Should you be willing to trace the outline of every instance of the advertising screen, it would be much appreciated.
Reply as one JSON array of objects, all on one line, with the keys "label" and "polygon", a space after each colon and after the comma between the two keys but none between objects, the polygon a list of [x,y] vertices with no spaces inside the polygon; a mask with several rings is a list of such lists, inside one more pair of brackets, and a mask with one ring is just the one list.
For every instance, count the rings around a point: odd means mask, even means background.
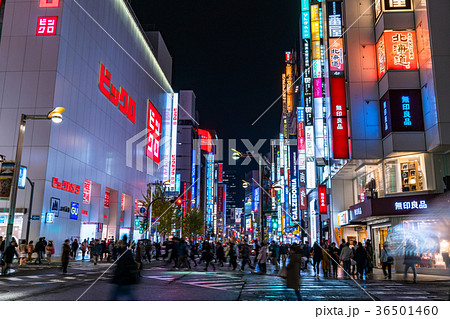
[{"label": "advertising screen", "polygon": [[203,150],[209,153],[210,152],[212,152],[212,145],[211,147],[212,141],[210,140],[212,140],[210,132],[206,130],[200,129],[198,129],[198,133],[201,140],[201,150]]},{"label": "advertising screen", "polygon": [[24,189],[26,185],[27,171],[27,167],[21,165],[19,173],[18,188],[20,189]]},{"label": "advertising screen", "polygon": [[322,214],[326,214],[327,212],[327,195],[326,191],[327,191],[326,185],[319,185],[318,189],[319,209],[319,213]]},{"label": "advertising screen", "polygon": [[[329,41],[329,51],[330,67],[330,71],[333,72],[343,72],[344,70],[344,58],[343,39],[341,38],[330,38]],[[338,75],[333,73],[332,73],[334,75]]]}]

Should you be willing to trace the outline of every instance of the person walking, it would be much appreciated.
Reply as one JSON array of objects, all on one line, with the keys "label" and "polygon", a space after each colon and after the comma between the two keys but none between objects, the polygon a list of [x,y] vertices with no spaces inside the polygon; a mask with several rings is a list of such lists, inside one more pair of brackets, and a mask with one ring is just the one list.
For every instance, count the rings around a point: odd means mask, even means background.
[{"label": "person walking", "polygon": [[269,248],[269,250],[271,255],[271,259],[272,263],[275,267],[275,272],[278,272],[280,269],[279,264],[280,248],[278,244],[274,241],[273,240]]},{"label": "person walking", "polygon": [[46,251],[47,259],[49,266],[51,263],[51,256],[55,254],[55,250],[54,245],[52,240],[49,240],[47,247],[46,245]]},{"label": "person walking", "polygon": [[106,239],[105,239],[101,241],[102,251],[101,255],[100,256],[100,261],[103,261],[103,258],[107,259],[107,253],[108,249],[107,251]]},{"label": "person walking", "polygon": [[290,249],[289,262],[286,267],[287,273],[287,288],[293,289],[297,297],[298,301],[302,301],[300,290],[300,279],[301,257],[301,249],[297,244],[293,244]]},{"label": "person walking", "polygon": [[280,253],[282,266],[286,266],[287,252],[287,247],[285,243],[282,243],[280,246]]},{"label": "person walking", "polygon": [[30,241],[27,246],[27,260],[25,261],[30,262],[32,261],[32,255],[34,251],[34,246],[33,241]]},{"label": "person walking", "polygon": [[236,270],[237,266],[237,257],[239,253],[238,249],[235,243],[234,242],[230,242],[229,244],[228,255],[229,259],[230,257],[230,264],[233,268],[232,269],[233,271]]},{"label": "person walking", "polygon": [[140,272],[142,271],[143,267],[143,260],[142,260],[145,253],[145,249],[141,240],[138,240],[137,245],[135,252],[135,260],[137,264],[138,274],[140,276],[141,276]]},{"label": "person walking", "polygon": [[88,244],[86,240],[86,239],[81,243],[80,248],[82,255],[82,261],[84,261],[87,248]]},{"label": "person walking", "polygon": [[323,249],[322,254],[323,255],[322,262],[322,269],[324,276],[324,277],[328,277],[330,274],[330,268],[331,270],[330,264],[330,260],[329,256],[330,252],[326,243],[325,242],[322,246]]},{"label": "person walking", "polygon": [[331,245],[330,251],[331,259],[332,272],[332,276],[337,277],[338,266],[340,262],[339,255],[339,250],[336,246],[336,243],[333,242]]},{"label": "person walking", "polygon": [[265,274],[266,274],[267,270],[266,266],[267,262],[267,244],[264,242],[262,242],[260,250],[258,256],[257,255],[257,260],[259,268],[259,272]]},{"label": "person walking", "polygon": [[139,277],[138,268],[130,249],[128,249],[126,244],[122,239],[119,243],[118,251],[120,254],[116,262],[116,266],[112,280],[112,283],[115,284],[115,288],[112,291],[109,300],[115,301],[120,299],[120,297],[124,297],[129,300],[132,301],[136,300],[133,291],[133,286],[139,283]]},{"label": "person walking", "polygon": [[190,244],[189,255],[189,259],[191,259],[194,263],[194,267],[197,267],[197,263],[195,259],[197,246],[192,242]]},{"label": "person walking", "polygon": [[211,263],[211,267],[212,266],[214,271],[216,270],[215,266],[212,262],[213,258],[213,249],[210,244],[210,243],[206,241],[203,243],[203,247],[202,247],[204,255],[204,259],[206,263],[204,270],[207,271],[208,271],[208,267]]},{"label": "person walking", "polygon": [[349,244],[347,241],[342,248],[340,254],[340,260],[342,260],[345,273],[344,277],[348,278],[350,275],[351,258],[353,257],[353,253],[349,246]]},{"label": "person walking", "polygon": [[311,256],[311,248],[308,241],[306,241],[303,247],[303,257],[306,258],[305,265],[303,270],[306,271],[310,262],[309,260]]},{"label": "person walking", "polygon": [[373,272],[373,268],[374,264],[373,259],[373,249],[370,238],[369,240],[368,238],[365,245],[365,248],[367,252],[367,274],[372,274]]},{"label": "person walking", "polygon": [[250,255],[251,251],[250,252],[250,247],[247,242],[244,242],[242,246],[241,259],[242,257],[241,264],[241,271],[244,271],[246,263],[247,264],[248,264],[251,269],[254,269],[255,267],[251,265]]},{"label": "person walking", "polygon": [[416,246],[411,239],[408,239],[406,243],[404,257],[404,262],[403,262],[405,266],[404,276],[404,280],[407,280],[408,272],[409,268],[411,268],[413,272],[413,283],[417,283],[417,272],[416,265],[419,261],[419,257],[417,255],[417,250]]},{"label": "person walking", "polygon": [[19,247],[19,266],[22,266],[26,264],[27,254],[27,245],[26,240],[21,240],[21,243]]},{"label": "person walking", "polygon": [[355,254],[355,260],[357,264],[357,272],[359,276],[360,279],[364,279],[364,275],[366,271],[367,263],[367,253],[361,242],[358,242]]},{"label": "person walking", "polygon": [[314,276],[317,277],[315,276],[319,277],[320,269],[319,267],[321,262],[323,258],[323,254],[322,250],[317,241],[316,241],[313,246],[313,266],[315,274]]},{"label": "person walking", "polygon": [[92,249],[92,254],[94,258],[94,265],[97,265],[98,259],[99,257],[102,253],[102,247],[98,239],[97,240],[96,238],[95,243]]},{"label": "person walking", "polygon": [[225,254],[223,246],[221,242],[218,242],[216,248],[216,255],[219,262],[222,268],[224,266],[224,262],[223,264],[225,258]]},{"label": "person walking", "polygon": [[0,260],[2,260],[4,249],[5,251],[5,241],[1,235],[0,238]]},{"label": "person walking", "polygon": [[12,263],[15,255],[18,259],[19,257],[19,255],[16,248],[17,244],[15,240],[13,240],[15,239],[11,240],[10,244],[6,249],[4,252],[2,257],[5,264],[4,268],[3,269],[3,275],[7,275]]},{"label": "person walking", "polygon": [[72,256],[74,261],[76,259],[79,246],[78,241],[79,240],[75,239],[74,240],[72,243],[71,247],[72,251]]},{"label": "person walking", "polygon": [[43,253],[41,252],[45,251],[45,247],[43,242],[43,238],[41,237],[36,244],[34,250],[37,254],[37,257],[35,261],[35,264],[40,263],[38,264],[42,264]]},{"label": "person walking", "polygon": [[65,275],[67,272],[71,250],[71,248],[69,245],[70,242],[69,239],[66,239],[62,247],[62,256],[61,254],[62,270]]},{"label": "person walking", "polygon": [[394,261],[392,251],[389,246],[388,242],[384,242],[383,244],[383,248],[381,251],[380,260],[385,278],[390,280],[392,278],[391,273],[391,267]]}]

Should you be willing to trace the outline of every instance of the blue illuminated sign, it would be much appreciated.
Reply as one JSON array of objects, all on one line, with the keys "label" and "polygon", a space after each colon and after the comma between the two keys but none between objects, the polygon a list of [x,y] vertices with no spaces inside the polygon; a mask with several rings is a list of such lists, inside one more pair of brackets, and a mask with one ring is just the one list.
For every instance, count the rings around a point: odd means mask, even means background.
[{"label": "blue illuminated sign", "polygon": [[175,183],[175,192],[181,193],[180,192],[181,178],[181,175],[180,174],[176,174]]},{"label": "blue illuminated sign", "polygon": [[261,188],[257,187],[253,189],[253,197],[252,206],[252,210],[255,211],[259,209],[260,195],[260,189]]},{"label": "blue illuminated sign", "polygon": [[298,107],[297,110],[297,122],[299,123],[303,123],[305,121],[304,114],[304,107]]},{"label": "blue illuminated sign", "polygon": [[402,96],[401,99],[402,103],[403,117],[403,122],[405,126],[411,126],[412,124],[411,119],[411,115],[410,100],[409,96]]},{"label": "blue illuminated sign", "polygon": [[46,218],[45,222],[48,223],[53,223],[54,217],[54,213],[49,212],[46,214]]},{"label": "blue illuminated sign", "polygon": [[289,208],[289,190],[288,185],[285,185],[285,189],[284,193],[285,199],[284,205],[285,223],[285,227],[287,227],[290,225]]},{"label": "blue illuminated sign", "polygon": [[302,22],[302,38],[305,39],[310,39],[311,30],[310,21],[310,13],[308,8],[308,11],[305,11],[301,12]]},{"label": "blue illuminated sign", "polygon": [[24,189],[26,185],[27,169],[27,167],[21,165],[19,173],[18,188],[20,189]]},{"label": "blue illuminated sign", "polygon": [[79,207],[79,203],[73,202],[71,203],[70,218],[71,219],[77,220],[78,219]]},{"label": "blue illuminated sign", "polygon": [[384,126],[384,130],[387,131],[389,130],[389,123],[388,116],[387,101],[383,101],[383,118]]},{"label": "blue illuminated sign", "polygon": [[310,1],[311,0],[301,0],[301,11],[309,11]]}]

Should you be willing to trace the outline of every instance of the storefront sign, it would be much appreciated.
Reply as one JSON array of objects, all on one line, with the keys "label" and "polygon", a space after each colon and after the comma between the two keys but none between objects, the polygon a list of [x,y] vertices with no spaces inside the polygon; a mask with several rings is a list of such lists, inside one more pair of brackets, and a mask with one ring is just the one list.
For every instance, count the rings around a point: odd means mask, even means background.
[{"label": "storefront sign", "polygon": [[39,8],[58,8],[60,3],[60,0],[39,0]]},{"label": "storefront sign", "polygon": [[418,68],[416,51],[417,53],[415,31],[385,31],[379,40],[376,46],[377,51],[378,73],[378,79],[381,79],[385,72],[389,70],[415,70]]},{"label": "storefront sign", "polygon": [[90,204],[91,192],[91,181],[87,179],[85,179],[84,182],[83,200],[83,203],[88,204]]},{"label": "storefront sign", "polygon": [[191,199],[192,197],[191,203],[191,207],[195,207],[196,205],[196,151],[194,148],[192,151],[191,176]]},{"label": "storefront sign", "polygon": [[315,164],[315,160],[314,157],[307,159],[306,167],[307,175],[306,173],[307,179],[307,189],[314,189],[316,186],[316,173],[315,168],[316,168]]},{"label": "storefront sign", "polygon": [[110,206],[110,192],[105,192],[104,205],[105,208],[109,208]]},{"label": "storefront sign", "polygon": [[175,191],[176,193],[180,193],[181,187],[181,174],[176,174],[175,181]]},{"label": "storefront sign", "polygon": [[47,213],[46,214],[45,223],[53,223],[54,219],[54,214],[50,212],[49,212]]},{"label": "storefront sign", "polygon": [[122,193],[121,200],[121,211],[124,212],[125,210],[125,203],[126,197],[125,193]]},{"label": "storefront sign", "polygon": [[411,0],[383,0],[384,2],[384,11],[391,11],[406,10],[410,10],[412,9]]},{"label": "storefront sign", "polygon": [[99,89],[108,100],[115,106],[134,124],[135,120],[136,102],[130,97],[123,87],[117,88],[111,83],[111,74],[101,62],[100,65]]},{"label": "storefront sign", "polygon": [[220,184],[218,185],[217,186],[217,212],[223,214],[224,212],[224,202],[225,198],[224,189],[224,184]]},{"label": "storefront sign", "polygon": [[337,214],[338,223],[337,221],[338,226],[342,226],[348,224],[348,211],[344,211]]},{"label": "storefront sign", "polygon": [[260,189],[261,188],[257,187],[253,189],[252,205],[252,209],[253,211],[257,211],[259,209],[260,195]]},{"label": "storefront sign", "polygon": [[327,189],[326,185],[319,185],[318,188],[319,207],[319,213],[322,214],[326,214],[327,212]]},{"label": "storefront sign", "polygon": [[342,21],[341,6],[341,2],[339,1],[331,1],[333,2],[328,2],[327,7],[328,20],[329,30],[329,37],[332,38],[340,38],[342,35]]},{"label": "storefront sign", "polygon": [[348,129],[348,125],[346,116],[341,118],[332,118],[333,136],[333,157],[336,159],[349,159],[349,150]]},{"label": "storefront sign", "polygon": [[162,119],[161,115],[157,110],[150,100],[148,100],[148,110],[147,133],[147,140],[146,155],[151,159],[158,165],[160,161],[160,150],[161,128],[161,119]]},{"label": "storefront sign", "polygon": [[347,117],[347,112],[346,106],[345,77],[331,77],[330,80],[331,102],[331,109],[333,117]]},{"label": "storefront sign", "polygon": [[422,209],[426,209],[428,206],[426,200],[416,201],[418,200],[414,200],[412,201],[401,201],[395,202],[395,210],[407,210]]},{"label": "storefront sign", "polygon": [[88,211],[86,210],[82,210],[82,215],[83,215],[87,216],[88,215]]},{"label": "storefront sign", "polygon": [[[329,47],[330,69],[331,72],[333,76],[343,76],[342,72],[344,71],[344,58],[343,39],[341,38],[330,38],[329,41],[330,46]],[[337,73],[337,72],[341,72],[342,73]]]},{"label": "storefront sign", "polygon": [[305,39],[309,39],[310,37],[311,30],[310,23],[310,13],[308,9],[307,11],[303,11],[301,12],[302,22],[302,38]]},{"label": "storefront sign", "polygon": [[307,202],[306,187],[300,187],[299,191],[300,209],[302,210],[306,210],[307,208]]},{"label": "storefront sign", "polygon": [[290,51],[286,51],[285,54],[285,62],[290,62],[292,57],[292,55]]},{"label": "storefront sign", "polygon": [[66,181],[59,182],[58,178],[54,177],[52,179],[52,187],[69,192],[76,194],[80,194],[80,186],[75,184],[72,184]]},{"label": "storefront sign", "polygon": [[43,17],[38,17],[37,20],[36,36],[49,35],[56,35],[57,20],[58,18],[57,16],[53,16],[49,17],[45,16]]},{"label": "storefront sign", "polygon": [[390,132],[407,131],[423,131],[424,129],[422,105],[421,92],[418,88],[417,90],[389,90],[382,98],[380,102],[381,103],[382,135],[383,137],[387,136]]},{"label": "storefront sign", "polygon": [[305,129],[305,134],[306,152],[306,156],[309,157],[314,157],[314,127],[312,126],[306,126]]},{"label": "storefront sign", "polygon": [[170,191],[175,191],[176,173],[176,169],[177,139],[177,135],[178,113],[178,93],[173,94],[172,115],[171,128],[172,134],[170,144],[171,142],[171,152],[170,173]]},{"label": "storefront sign", "polygon": [[71,202],[70,217],[70,219],[76,220],[78,219],[79,209],[79,203],[73,202]]}]

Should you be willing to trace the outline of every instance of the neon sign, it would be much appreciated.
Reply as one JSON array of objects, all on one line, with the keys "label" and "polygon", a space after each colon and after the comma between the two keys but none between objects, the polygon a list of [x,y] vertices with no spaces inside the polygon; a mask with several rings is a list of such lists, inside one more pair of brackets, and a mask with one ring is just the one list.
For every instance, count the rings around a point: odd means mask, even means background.
[{"label": "neon sign", "polygon": [[80,194],[80,186],[75,184],[72,184],[66,181],[60,182],[59,182],[58,178],[53,177],[52,180],[52,187],[69,192],[76,194]]},{"label": "neon sign", "polygon": [[60,3],[60,0],[39,0],[39,8],[58,8]]},{"label": "neon sign", "polygon": [[401,97],[402,101],[403,119],[405,127],[406,126],[410,126],[412,125],[411,120],[410,104],[410,100],[409,96],[403,96]]}]

